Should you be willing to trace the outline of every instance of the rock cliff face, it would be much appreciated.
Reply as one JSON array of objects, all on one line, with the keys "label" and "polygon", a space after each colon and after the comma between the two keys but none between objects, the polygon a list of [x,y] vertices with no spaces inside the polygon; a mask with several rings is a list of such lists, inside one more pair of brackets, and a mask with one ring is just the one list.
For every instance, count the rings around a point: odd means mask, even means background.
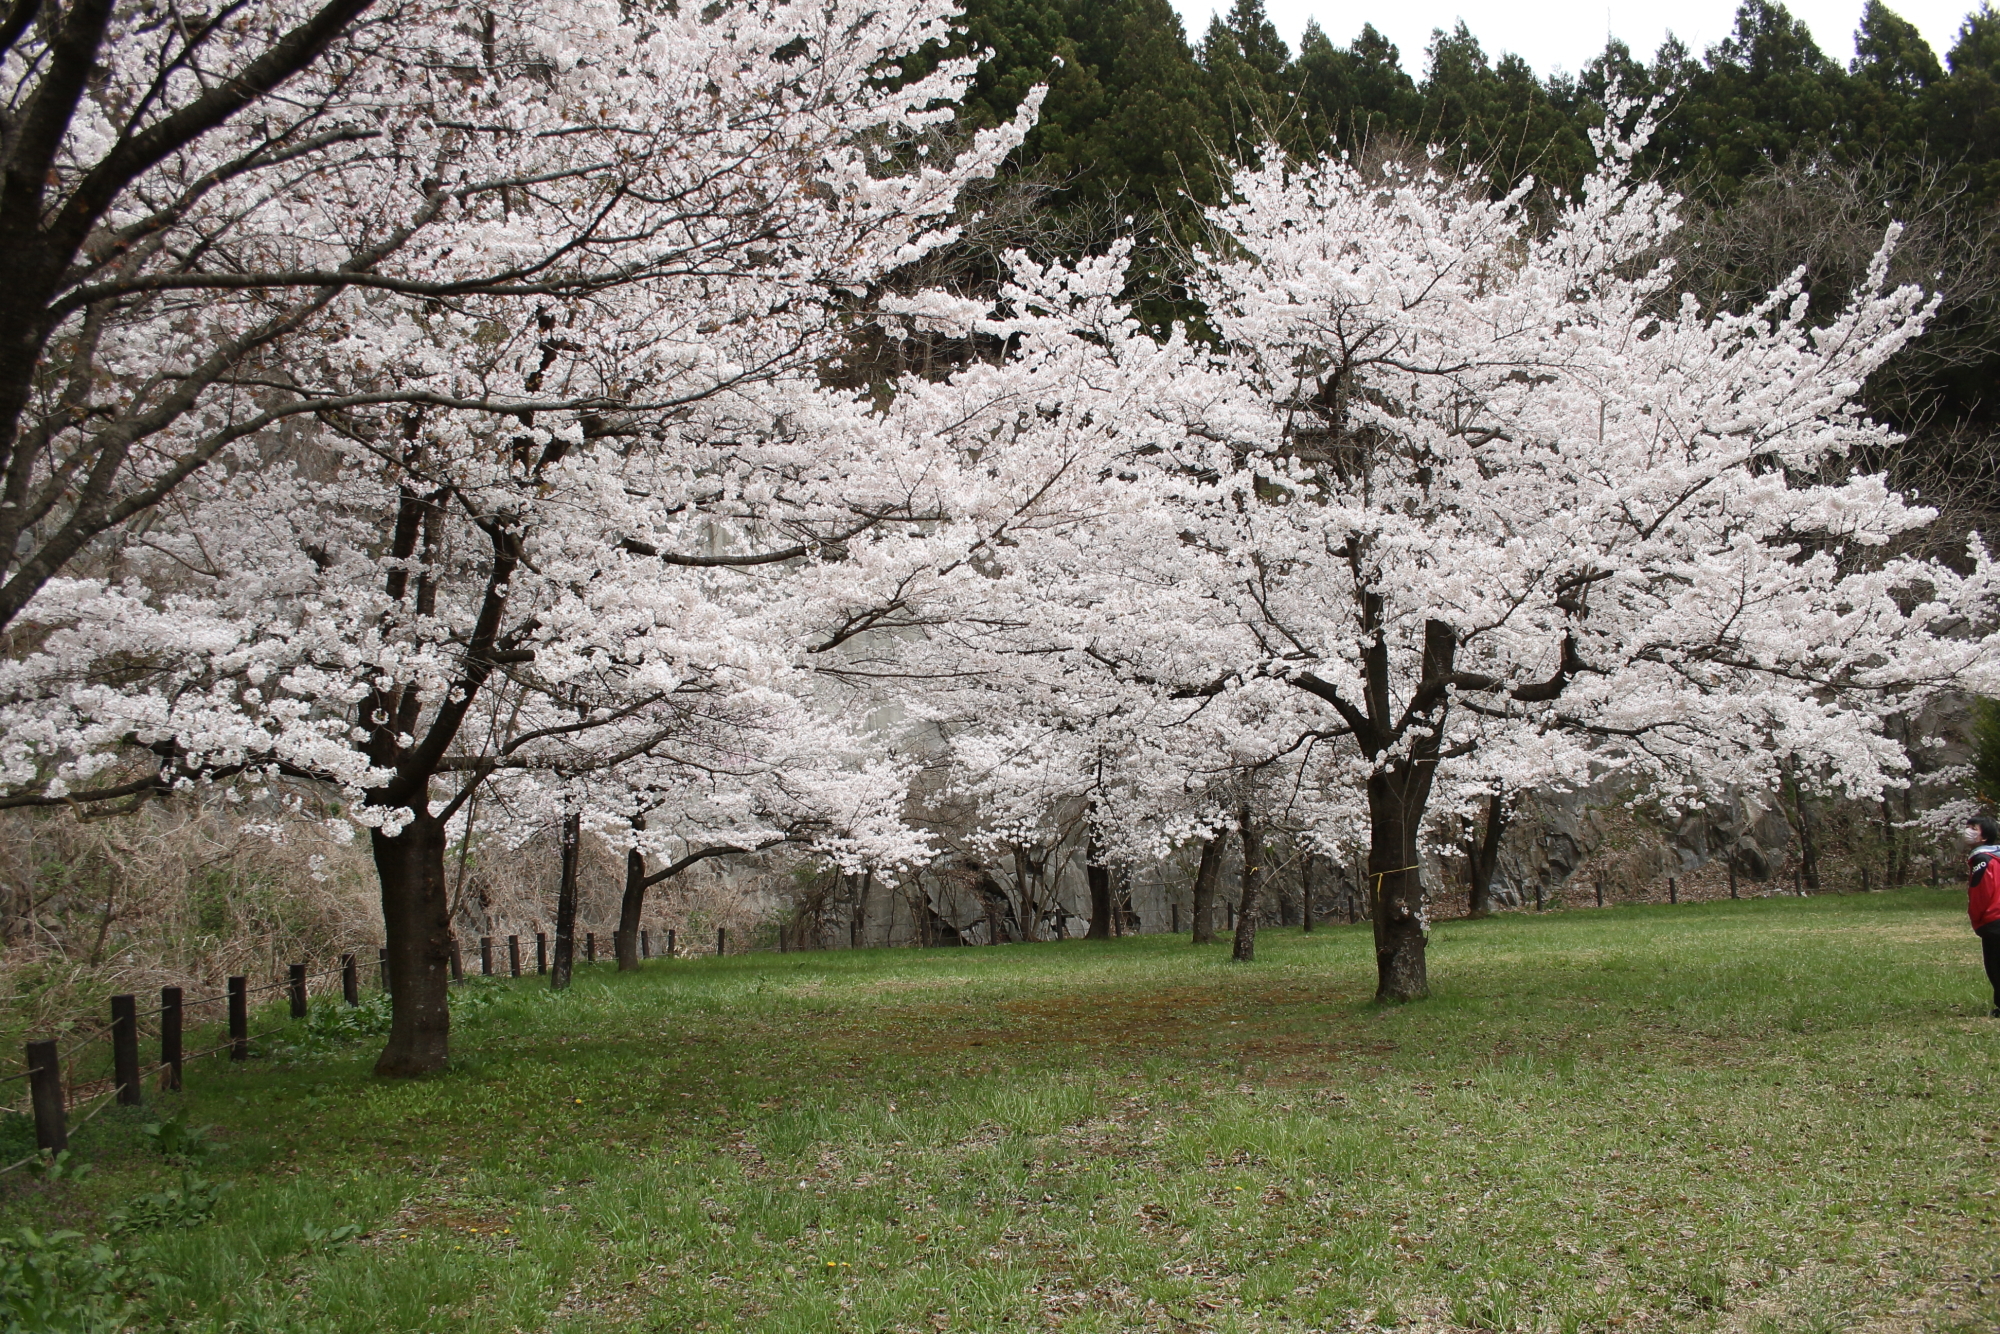
[{"label": "rock cliff face", "polygon": [[[1731,866],[1741,880],[1757,884],[1779,877],[1795,838],[1790,824],[1778,808],[1775,794],[1744,792],[1669,822],[1624,807],[1610,792],[1528,797],[1518,810],[1503,841],[1492,891],[1495,907],[1532,906],[1538,898],[1552,902],[1563,890],[1593,894],[1599,877],[1615,892],[1712,867],[1721,875]],[[1464,887],[1463,864],[1439,863],[1433,883],[1448,895]]]}]

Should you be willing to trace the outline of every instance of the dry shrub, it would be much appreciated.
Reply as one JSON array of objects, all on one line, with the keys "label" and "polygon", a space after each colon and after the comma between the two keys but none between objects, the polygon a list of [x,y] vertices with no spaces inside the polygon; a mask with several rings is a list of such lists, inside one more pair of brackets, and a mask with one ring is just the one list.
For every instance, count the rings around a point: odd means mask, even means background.
[{"label": "dry shrub", "polygon": [[371,952],[382,936],[376,883],[365,839],[307,815],[274,818],[266,803],[232,803],[219,793],[149,803],[130,815],[87,821],[68,810],[0,812],[0,990],[14,1024],[39,1031],[104,1013],[104,998],[116,993],[156,994],[161,985],[181,985],[191,997],[219,994],[228,975],[246,975],[255,984],[282,979],[287,963],[304,962],[315,972],[336,966],[341,952]]},{"label": "dry shrub", "polygon": [[[305,813],[274,818],[267,803],[239,803],[214,793],[148,804],[132,814],[86,821],[69,810],[0,812],[0,989],[13,1036],[96,1026],[112,993],[155,995],[161,986],[181,985],[191,997],[220,995],[228,975],[246,975],[254,986],[282,981],[289,963],[304,962],[314,974],[335,968],[348,951],[370,966],[383,936],[378,889],[365,834]],[[454,896],[454,923],[473,969],[477,968],[476,937],[552,932],[561,861],[553,829],[513,846],[481,836],[450,851],[446,871]],[[650,889],[644,921],[662,951],[667,929],[678,931],[682,950],[712,950],[716,928],[727,928],[732,950],[755,944],[787,898],[794,856],[771,854],[702,863]],[[600,936],[600,957],[609,960],[623,891],[624,854],[588,835],[581,851],[577,932]],[[325,977],[313,989],[332,990],[338,981]]]}]

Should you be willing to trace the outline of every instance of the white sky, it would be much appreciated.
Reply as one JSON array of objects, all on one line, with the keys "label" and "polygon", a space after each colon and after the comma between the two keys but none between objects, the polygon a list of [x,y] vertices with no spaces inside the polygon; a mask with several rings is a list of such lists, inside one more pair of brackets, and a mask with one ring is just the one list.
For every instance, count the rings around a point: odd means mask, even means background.
[{"label": "white sky", "polygon": [[[1602,50],[1608,33],[1624,40],[1641,60],[1648,60],[1670,28],[1698,55],[1729,32],[1738,0],[1683,0],[1671,5],[1595,0],[1402,0],[1389,4],[1360,4],[1347,0],[1266,0],[1266,8],[1293,51],[1307,19],[1315,17],[1336,45],[1344,45],[1369,21],[1400,47],[1404,69],[1420,79],[1425,67],[1424,52],[1434,28],[1450,28],[1462,17],[1490,57],[1510,50],[1522,56],[1543,76],[1558,68],[1573,72]],[[1823,52],[1845,64],[1853,55],[1853,35],[1864,0],[1786,0],[1789,11],[1808,25]],[[1978,6],[1978,0],[1889,0],[1892,9],[1917,26],[1943,61],[1964,15]],[[1172,0],[1197,45],[1214,11],[1226,12],[1230,0]]]}]

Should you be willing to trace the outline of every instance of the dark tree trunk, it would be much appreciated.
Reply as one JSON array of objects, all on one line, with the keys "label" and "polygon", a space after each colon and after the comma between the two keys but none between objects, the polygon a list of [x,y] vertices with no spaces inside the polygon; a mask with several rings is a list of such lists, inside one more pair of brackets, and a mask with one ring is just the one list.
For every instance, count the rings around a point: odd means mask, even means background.
[{"label": "dark tree trunk", "polygon": [[556,937],[550,984],[552,990],[564,990],[570,985],[573,969],[580,830],[580,814],[573,812],[564,818],[561,831],[561,871],[556,918]]},{"label": "dark tree trunk", "polygon": [[639,943],[646,889],[644,856],[635,847],[627,853],[625,883],[621,904],[620,921],[616,947],[618,971],[636,971],[640,966]]},{"label": "dark tree trunk", "polygon": [[449,900],[445,871],[446,836],[442,821],[421,813],[391,838],[378,829],[371,831],[372,852],[381,887],[391,994],[394,998],[390,1039],[374,1068],[377,1075],[404,1077],[440,1072],[448,1064],[450,931]]},{"label": "dark tree trunk", "polygon": [[1040,867],[1029,857],[1023,845],[1015,844],[1013,850],[1016,881],[1019,891],[1022,940],[1032,942],[1039,939],[1040,898],[1036,891],[1040,880]]},{"label": "dark tree trunk", "polygon": [[1484,829],[1480,841],[1471,848],[1468,860],[1469,878],[1468,911],[1472,917],[1488,917],[1492,912],[1491,885],[1496,871],[1499,848],[1507,826],[1509,814],[1504,797],[1496,791],[1489,799]]},{"label": "dark tree trunk", "polygon": [[1301,865],[1301,905],[1302,931],[1309,934],[1314,928],[1314,901],[1312,876],[1315,854],[1307,850],[1302,856]]},{"label": "dark tree trunk", "polygon": [[[388,783],[367,793],[372,806],[410,811],[411,819],[391,838],[378,828],[370,834],[382,892],[392,1008],[391,1038],[374,1069],[379,1076],[417,1076],[441,1070],[447,1065],[449,1031],[450,901],[444,873],[445,825],[458,805],[471,797],[473,778],[439,814],[431,812],[431,784],[437,768],[491,671],[506,605],[506,588],[519,559],[519,533],[503,525],[489,530],[495,554],[459,678],[442,699],[421,743],[407,749],[401,739],[418,728],[422,707],[421,691],[401,686],[371,690],[357,708],[357,722],[367,729],[370,761],[395,775]],[[392,603],[407,603],[418,616],[435,615],[436,589],[427,572],[418,571],[413,598],[407,563],[422,541],[426,567],[438,544],[441,521],[438,496],[424,497],[404,486],[389,551],[398,564],[386,576],[385,590]]]},{"label": "dark tree trunk", "polygon": [[1110,868],[1100,861],[1101,853],[1094,834],[1086,844],[1086,877],[1090,895],[1090,921],[1085,939],[1110,939],[1113,933],[1112,918],[1115,908],[1112,891]]},{"label": "dark tree trunk", "polygon": [[1791,787],[1799,833],[1801,882],[1807,893],[1818,893],[1821,887],[1817,842],[1813,813],[1802,785],[1798,780],[1795,760],[1787,758],[1784,771]]},{"label": "dark tree trunk", "polygon": [[1427,997],[1427,919],[1418,848],[1418,833],[1435,765],[1397,761],[1371,777],[1368,783],[1371,831],[1368,867],[1368,882],[1378,968],[1377,1002],[1400,1002]]},{"label": "dark tree trunk", "polygon": [[1215,943],[1215,905],[1224,852],[1223,836],[1217,835],[1204,840],[1193,891],[1192,914],[1192,943],[1198,945]]},{"label": "dark tree trunk", "polygon": [[1261,828],[1256,824],[1253,811],[1246,805],[1239,814],[1244,858],[1241,881],[1241,895],[1236,914],[1232,960],[1240,962],[1254,961],[1257,907],[1266,876],[1265,853]]}]

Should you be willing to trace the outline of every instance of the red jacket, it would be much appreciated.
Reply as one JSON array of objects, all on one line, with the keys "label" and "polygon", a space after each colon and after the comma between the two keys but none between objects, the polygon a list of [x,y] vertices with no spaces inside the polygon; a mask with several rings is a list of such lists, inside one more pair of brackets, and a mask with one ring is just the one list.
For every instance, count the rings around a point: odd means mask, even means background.
[{"label": "red jacket", "polygon": [[1975,849],[1969,859],[1969,884],[1968,909],[1973,929],[1977,931],[1989,924],[2000,920],[2000,848],[1987,846]]}]

